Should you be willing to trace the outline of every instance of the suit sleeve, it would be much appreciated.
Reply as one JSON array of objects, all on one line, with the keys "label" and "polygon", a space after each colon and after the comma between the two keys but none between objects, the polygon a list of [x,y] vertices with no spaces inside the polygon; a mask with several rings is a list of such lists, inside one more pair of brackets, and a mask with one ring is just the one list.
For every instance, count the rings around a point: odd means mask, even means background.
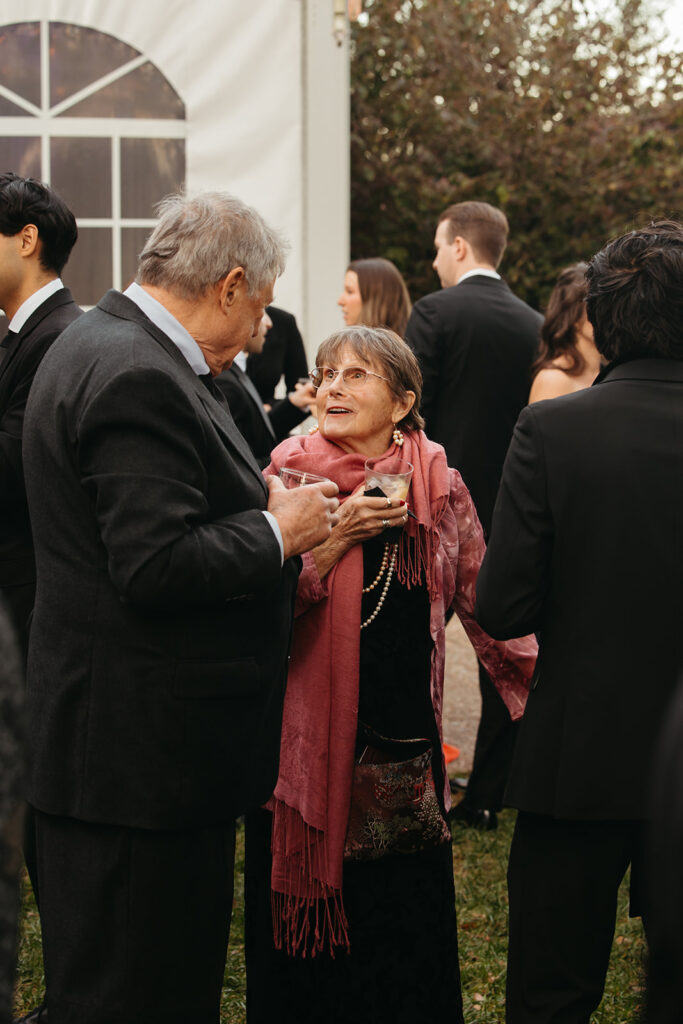
[{"label": "suit sleeve", "polygon": [[548,586],[553,543],[553,524],[547,497],[545,460],[542,437],[535,408],[527,407],[519,417],[506,459],[493,516],[490,540],[477,582],[476,619],[490,635],[503,639],[539,631],[542,625],[543,611]]},{"label": "suit sleeve", "polygon": [[445,332],[439,316],[432,303],[422,299],[414,306],[406,329],[406,341],[416,355],[422,375],[423,381],[421,412],[426,422],[426,431],[429,435],[430,422],[435,410],[436,398],[442,383],[443,345]]},{"label": "suit sleeve", "polygon": [[8,372],[15,374],[13,387],[0,419],[0,507],[8,509],[25,503],[25,492],[22,455],[22,441],[25,410],[31,386],[39,365],[50,346],[63,330],[61,324],[57,329],[46,331],[42,336],[39,343],[33,344],[27,353],[18,352],[16,358],[18,366],[12,366]]},{"label": "suit sleeve", "polygon": [[291,316],[291,322],[287,326],[287,338],[283,371],[286,385],[287,391],[293,391],[299,378],[307,377],[308,371],[308,363],[303,340],[294,316]]},{"label": "suit sleeve", "polygon": [[[244,597],[266,590],[280,581],[281,563],[279,544],[265,516],[246,499],[244,511],[212,520],[208,496],[212,487],[208,436],[210,421],[201,417],[183,389],[161,370],[136,368],[117,375],[91,398],[78,422],[76,451],[82,483],[90,498],[107,558],[110,578],[124,600],[152,607],[212,603],[217,600]],[[235,508],[239,508],[248,466],[234,463]],[[228,459],[214,471],[231,472]]]},{"label": "suit sleeve", "polygon": [[308,417],[309,413],[301,410],[286,398],[275,402],[268,414],[273,429],[278,443],[286,437],[292,429]]}]

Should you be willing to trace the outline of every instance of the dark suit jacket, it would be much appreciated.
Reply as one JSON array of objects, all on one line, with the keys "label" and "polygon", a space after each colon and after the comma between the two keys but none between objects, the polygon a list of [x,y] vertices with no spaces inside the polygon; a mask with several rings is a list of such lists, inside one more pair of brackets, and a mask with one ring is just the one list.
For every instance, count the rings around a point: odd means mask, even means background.
[{"label": "dark suit jacket", "polygon": [[422,411],[428,436],[444,446],[450,466],[458,469],[471,493],[484,531],[488,531],[503,463],[517,417],[528,400],[531,364],[538,346],[542,317],[514,295],[504,281],[479,275],[423,298],[415,304],[406,331],[406,340],[417,356],[423,375]]},{"label": "dark suit jacket", "polygon": [[276,778],[281,713],[298,559],[282,564],[278,542],[264,514],[268,489],[226,407],[209,392],[171,341],[128,298],[111,290],[95,308],[72,325],[47,355],[36,376],[26,413],[24,454],[27,491],[34,529],[38,583],[29,654],[27,702],[33,754],[29,786],[29,801],[45,812],[128,826],[161,828],[225,822],[268,797]]},{"label": "dark suit jacket", "polygon": [[285,438],[293,428],[307,417],[309,413],[303,412],[290,402],[288,398],[274,402],[270,411],[266,414],[271,430],[264,418],[263,407],[258,407],[254,398],[245,385],[245,374],[238,366],[233,365],[215,378],[214,382],[221,390],[225,396],[235,423],[248,443],[260,467],[265,468],[270,462],[270,454],[274,446]]},{"label": "dark suit jacket", "polygon": [[74,302],[68,289],[61,289],[46,300],[29,318],[10,346],[4,359],[0,364],[0,590],[35,582],[35,570],[31,532],[25,492],[22,458],[22,436],[26,403],[36,370],[48,349],[64,328],[80,315],[81,310]]},{"label": "dark suit jacket", "polygon": [[292,391],[299,378],[308,377],[308,364],[304,344],[294,316],[287,312],[276,307],[268,306],[267,311],[274,325],[268,332],[262,352],[249,355],[247,362],[247,373],[261,396],[263,402],[271,405],[275,402],[274,391],[280,379],[284,376],[287,391]]},{"label": "dark suit jacket", "polygon": [[647,782],[657,733],[683,660],[683,362],[653,359],[632,361],[608,369],[603,381],[572,395],[530,405],[520,416],[505,464],[488,548],[478,580],[476,617],[485,630],[497,639],[541,631],[540,650],[534,681],[516,745],[507,794],[508,803],[523,810],[565,818],[636,819],[645,816]]}]

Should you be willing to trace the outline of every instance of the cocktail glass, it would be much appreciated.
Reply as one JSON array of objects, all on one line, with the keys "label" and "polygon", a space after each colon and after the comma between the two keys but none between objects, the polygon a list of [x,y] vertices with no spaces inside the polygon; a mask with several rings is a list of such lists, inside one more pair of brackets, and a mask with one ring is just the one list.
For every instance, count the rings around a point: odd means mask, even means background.
[{"label": "cocktail glass", "polygon": [[396,503],[406,500],[413,472],[413,465],[407,461],[394,456],[393,458],[378,458],[366,460],[365,467],[366,493],[378,488],[387,498]]},{"label": "cocktail glass", "polygon": [[329,478],[311,473],[289,468],[281,468],[279,472],[279,476],[287,489],[292,489],[304,485],[329,482]]}]

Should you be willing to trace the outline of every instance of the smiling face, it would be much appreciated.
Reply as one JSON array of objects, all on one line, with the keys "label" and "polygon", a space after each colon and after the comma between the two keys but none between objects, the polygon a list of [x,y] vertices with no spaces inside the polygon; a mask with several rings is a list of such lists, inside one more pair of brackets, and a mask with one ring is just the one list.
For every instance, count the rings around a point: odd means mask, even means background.
[{"label": "smiling face", "polygon": [[347,326],[352,326],[358,324],[360,320],[362,301],[358,276],[355,271],[349,270],[345,274],[343,291],[339,297],[337,304],[341,307],[344,320]]},{"label": "smiling face", "polygon": [[[369,457],[383,454],[389,447],[395,423],[399,422],[409,411],[415,399],[413,392],[408,392],[406,399],[397,399],[386,381],[377,376],[369,375],[363,385],[355,388],[345,383],[340,372],[330,385],[323,384],[318,390],[316,400],[320,432],[326,439],[339,445],[344,451],[361,453]],[[383,377],[387,375],[381,366],[374,366],[361,359],[350,346],[344,345],[337,358],[326,362],[333,370],[343,370],[347,367],[361,367]]]}]

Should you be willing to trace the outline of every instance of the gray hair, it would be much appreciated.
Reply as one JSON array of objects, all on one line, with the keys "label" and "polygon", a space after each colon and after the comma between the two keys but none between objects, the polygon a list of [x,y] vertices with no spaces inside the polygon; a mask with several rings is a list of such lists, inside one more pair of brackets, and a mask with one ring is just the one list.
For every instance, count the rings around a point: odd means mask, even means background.
[{"label": "gray hair", "polygon": [[266,223],[258,212],[230,194],[221,192],[205,192],[192,197],[179,194],[167,196],[157,207],[159,221],[149,237],[138,259],[137,282],[167,289],[186,299],[196,299],[238,266],[244,269],[250,295],[262,291],[284,270],[288,246],[283,237]]}]

